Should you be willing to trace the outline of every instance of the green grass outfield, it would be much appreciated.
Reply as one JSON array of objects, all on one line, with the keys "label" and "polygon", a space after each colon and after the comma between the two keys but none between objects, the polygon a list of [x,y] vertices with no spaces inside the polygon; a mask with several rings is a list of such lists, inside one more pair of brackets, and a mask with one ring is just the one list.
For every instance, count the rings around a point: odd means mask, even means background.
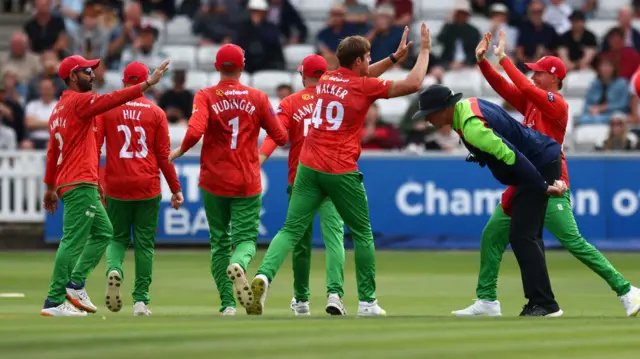
[{"label": "green grass outfield", "polygon": [[[219,299],[209,272],[208,251],[174,251],[162,250],[157,252],[151,303],[154,316],[149,318],[132,318],[132,303],[128,294],[123,310],[119,314],[109,313],[103,305],[105,262],[101,263],[88,282],[88,291],[99,308],[98,314],[83,318],[45,318],[38,315],[46,293],[55,252],[0,252],[0,293],[13,292],[25,293],[25,299],[0,299],[0,358],[92,359],[165,358],[191,359],[204,358],[280,358],[351,358],[355,359],[386,358],[546,358],[615,359],[640,358],[640,318],[627,318],[616,296],[601,279],[565,252],[548,253],[549,268],[556,296],[565,313],[564,318],[518,318],[517,314],[524,303],[517,265],[511,253],[507,253],[500,282],[503,318],[452,318],[449,313],[473,303],[478,258],[477,252],[377,252],[378,297],[389,316],[385,318],[356,318],[357,304],[352,253],[348,253],[344,299],[349,311],[348,318],[329,318],[324,312],[324,252],[314,252],[312,275],[312,318],[294,318],[289,308],[292,282],[291,266],[288,260],[270,289],[264,317],[247,317],[242,309],[235,318],[218,316]],[[640,254],[611,254],[607,256],[630,281],[640,284]],[[127,255],[124,291],[130,294],[133,270],[132,254]],[[262,251],[247,273],[253,276],[262,256]]]}]

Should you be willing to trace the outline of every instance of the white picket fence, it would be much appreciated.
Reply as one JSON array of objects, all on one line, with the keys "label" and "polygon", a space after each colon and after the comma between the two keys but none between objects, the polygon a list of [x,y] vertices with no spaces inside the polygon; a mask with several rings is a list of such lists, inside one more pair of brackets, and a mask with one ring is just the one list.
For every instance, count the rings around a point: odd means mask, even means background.
[{"label": "white picket fence", "polygon": [[43,181],[46,155],[46,151],[0,151],[0,222],[44,222],[45,214],[41,204],[45,188]]}]

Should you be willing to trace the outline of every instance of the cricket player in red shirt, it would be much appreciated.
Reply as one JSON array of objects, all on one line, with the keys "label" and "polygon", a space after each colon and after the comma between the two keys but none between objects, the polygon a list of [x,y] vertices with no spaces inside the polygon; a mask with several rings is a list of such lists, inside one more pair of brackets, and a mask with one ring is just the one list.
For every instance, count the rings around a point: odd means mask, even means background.
[{"label": "cricket player in red shirt", "polygon": [[[228,44],[222,46],[216,56],[215,68],[220,72],[221,80],[217,85],[198,91],[194,98],[194,105],[187,132],[180,148],[174,150],[170,156],[170,162],[181,156],[197,143],[204,134],[201,156],[200,186],[210,231],[211,253],[211,271],[221,297],[222,304],[220,309],[221,315],[236,315],[234,293],[241,305],[248,307],[253,301],[252,294],[245,276],[245,271],[255,255],[259,226],[262,188],[258,152],[258,140],[260,128],[264,128],[278,145],[285,145],[289,139],[287,133],[278,120],[266,94],[256,89],[240,84],[239,80],[245,64],[244,51],[237,45]],[[233,238],[229,235],[232,228]],[[235,251],[231,257],[232,247]]]},{"label": "cricket player in red shirt", "polygon": [[[398,61],[394,53],[388,58],[370,66],[370,44],[365,38],[358,36],[346,37],[339,45],[336,53],[340,66],[338,70],[327,72],[320,80],[316,88],[316,103],[311,121],[312,126],[304,142],[285,224],[272,241],[252,285],[254,304],[250,309],[250,314],[262,315],[269,284],[273,279],[288,253],[301,239],[311,223],[316,212],[326,198],[331,199],[353,237],[354,243],[359,304],[358,316],[385,316],[385,312],[378,304],[375,291],[375,250],[369,215],[368,204],[362,173],[358,171],[357,161],[361,153],[360,134],[369,106],[378,99],[403,96],[419,91],[426,73],[430,48],[429,30],[422,23],[420,51],[416,64],[404,80],[388,81],[375,78]],[[406,42],[407,28],[398,50],[404,51],[408,46]]]},{"label": "cricket player in red shirt", "polygon": [[[559,58],[551,56],[543,57],[535,63],[526,64],[527,68],[534,71],[533,84],[517,69],[504,53],[505,34],[501,31],[499,44],[495,49],[495,55],[500,58],[500,64],[514,84],[511,84],[498,73],[485,58],[485,54],[491,41],[491,33],[485,34],[476,51],[479,66],[484,76],[496,92],[526,117],[523,124],[551,137],[559,143],[563,144],[569,114],[567,104],[559,93],[566,73],[565,66]],[[626,310],[627,315],[634,316],[640,311],[640,292],[627,281],[598,250],[586,241],[579,232],[572,210],[569,190],[561,197],[550,197],[547,208],[544,225],[571,254],[604,279],[617,294]],[[511,221],[509,207],[514,188],[508,187],[502,197],[502,201],[495,210],[483,231],[481,243],[481,265],[476,292],[478,299],[474,304],[465,309],[452,312],[456,315],[461,316],[489,315],[494,316],[501,315],[500,304],[497,300],[497,280],[502,257],[509,241],[508,234]],[[562,153],[562,173],[561,180],[569,184],[568,172],[564,155]],[[540,238],[540,246],[545,246]]]},{"label": "cricket player in red shirt", "polygon": [[[277,111],[278,117],[284,126],[289,131],[290,145],[288,164],[289,171],[287,191],[289,202],[299,162],[299,157],[305,139],[310,129],[316,101],[316,87],[321,77],[327,70],[327,62],[323,57],[315,54],[306,57],[297,71],[301,72],[304,89],[287,97],[281,101]],[[343,290],[345,253],[344,248],[344,224],[333,203],[329,198],[325,198],[318,210],[320,218],[321,230],[326,249],[326,280],[328,301],[326,308],[326,312],[332,315],[347,315],[341,299],[344,294]],[[294,296],[291,303],[291,307],[296,316],[303,316],[310,315],[309,298],[310,292],[309,285],[313,224],[311,223],[303,237],[293,248],[292,256],[294,279]],[[267,137],[259,149],[261,165],[271,155],[277,146],[271,138]]]},{"label": "cricket player in red shirt", "polygon": [[[96,116],[134,99],[141,97],[144,91],[157,84],[168,65],[168,59],[143,83],[101,96],[91,93],[94,76],[93,70],[99,66],[99,60],[88,60],[76,55],[65,58],[61,63],[58,72],[68,87],[54,109],[49,120],[50,137],[46,165],[45,183],[47,187],[42,206],[51,214],[57,209],[59,196],[64,203],[63,234],[56,256],[48,297],[41,312],[45,316],[86,316],[86,312],[94,312],[98,309],[92,303],[84,288],[84,281],[100,260],[113,234],[113,228],[102,205],[98,191],[98,172],[99,162],[96,141]],[[66,296],[73,306],[64,301]]]},{"label": "cricket player in red shirt", "polygon": [[[98,116],[97,133],[99,152],[105,140],[107,153],[104,190],[107,213],[114,229],[114,236],[107,248],[108,282],[105,302],[108,309],[114,312],[121,310],[122,302],[120,294],[121,282],[124,277],[122,267],[126,251],[130,245],[132,234],[135,247],[135,283],[133,291],[134,308],[133,312],[134,316],[143,316],[152,315],[148,305],[150,300],[149,289],[152,279],[155,237],[157,230],[161,197],[160,171],[162,171],[173,194],[171,199],[172,207],[178,209],[184,201],[175,168],[167,162],[170,151],[170,142],[167,118],[164,111],[143,96],[127,103]],[[149,70],[143,63],[133,62],[125,67],[123,81],[124,87],[131,87],[147,81]]]}]

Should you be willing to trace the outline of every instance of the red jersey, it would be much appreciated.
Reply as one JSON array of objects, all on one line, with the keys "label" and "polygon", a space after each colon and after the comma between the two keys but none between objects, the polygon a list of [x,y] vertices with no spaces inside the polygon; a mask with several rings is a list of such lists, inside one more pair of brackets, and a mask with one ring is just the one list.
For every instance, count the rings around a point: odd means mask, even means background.
[{"label": "red jersey", "polygon": [[358,170],[357,163],[361,152],[360,137],[366,114],[371,104],[379,98],[388,98],[393,82],[376,78],[358,77],[356,73],[341,66],[338,70],[329,72],[322,76],[316,88],[316,94],[317,100],[311,121],[312,127],[304,143],[299,162],[318,171],[335,174],[342,174]]},{"label": "red jersey", "polygon": [[[568,105],[561,95],[537,88],[522,72],[515,67],[509,58],[505,57],[500,63],[514,84],[510,83],[491,66],[487,60],[479,61],[479,66],[484,76],[494,90],[522,114],[525,118],[523,124],[540,132],[552,138],[562,146],[564,140],[569,116]],[[510,213],[510,202],[516,187],[510,187],[502,194],[502,206],[506,213]],[[562,169],[561,179],[569,186],[568,171],[564,154],[561,151]]]},{"label": "red jersey", "polygon": [[[315,105],[315,95],[316,87],[312,86],[304,89],[287,97],[281,101],[278,110],[277,108],[278,117],[284,127],[289,133],[290,146],[288,158],[288,183],[293,185],[295,178],[300,156],[305,138],[309,131],[311,123],[311,118],[313,114]],[[271,137],[267,136],[260,148],[259,152],[267,156],[271,155],[277,146]]]},{"label": "red jersey", "polygon": [[632,77],[630,81],[630,91],[633,96],[640,96],[640,66],[636,71]]},{"label": "red jersey", "polygon": [[186,152],[197,143],[204,133],[201,155],[200,187],[209,192],[219,196],[236,196],[247,197],[256,195],[262,192],[258,150],[258,140],[260,128],[264,128],[279,146],[286,144],[288,139],[287,133],[280,123],[265,93],[256,89],[245,86],[234,80],[222,80],[215,86],[198,91],[195,96],[193,109],[188,129],[181,147],[182,151]]},{"label": "red jersey", "polygon": [[70,90],[65,90],[52,113],[49,120],[50,140],[48,149],[44,182],[48,185],[54,186],[60,196],[77,185],[88,185],[97,186],[98,180],[98,169],[99,163],[95,132],[97,130],[95,116],[143,95],[140,86],[133,86],[104,95],[99,95],[87,92],[82,93]]},{"label": "red jersey", "polygon": [[170,151],[170,141],[168,129],[168,123],[165,112],[143,96],[98,116],[97,125],[98,150],[100,151],[106,137],[106,145],[107,157],[105,175],[105,195],[122,200],[137,200],[154,198],[161,195],[160,178],[161,169],[172,192],[177,194],[181,189],[174,166],[168,163],[168,158]]}]

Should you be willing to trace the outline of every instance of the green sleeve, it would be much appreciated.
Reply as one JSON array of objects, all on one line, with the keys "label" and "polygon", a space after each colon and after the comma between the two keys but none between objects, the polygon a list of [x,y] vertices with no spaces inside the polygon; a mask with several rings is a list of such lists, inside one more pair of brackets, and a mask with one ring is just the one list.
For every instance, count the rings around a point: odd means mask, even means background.
[{"label": "green sleeve", "polygon": [[516,155],[493,131],[485,126],[482,120],[477,117],[472,117],[467,119],[462,126],[462,132],[465,140],[472,145],[484,152],[491,154],[508,165],[512,165],[515,163]]}]

